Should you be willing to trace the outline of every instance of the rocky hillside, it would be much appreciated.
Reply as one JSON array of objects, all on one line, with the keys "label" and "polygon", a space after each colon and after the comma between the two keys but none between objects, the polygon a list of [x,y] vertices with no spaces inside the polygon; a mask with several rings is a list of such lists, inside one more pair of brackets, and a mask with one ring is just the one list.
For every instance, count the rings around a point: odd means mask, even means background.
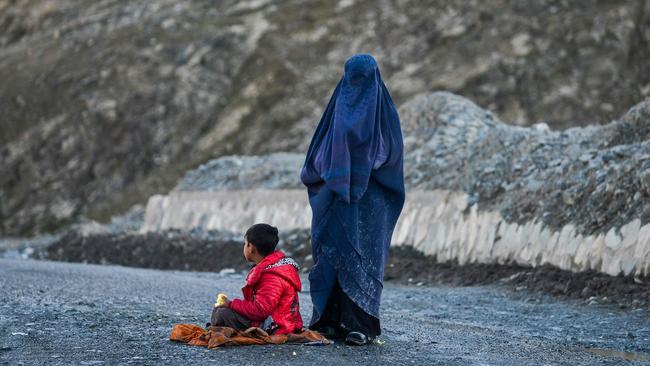
[{"label": "rocky hillside", "polygon": [[[570,271],[595,271],[615,276],[620,274],[647,277],[650,271],[650,98],[635,106],[622,117],[607,125],[554,131],[543,126],[523,127],[508,125],[467,99],[447,92],[439,92],[412,99],[399,109],[404,118],[406,203],[392,237],[395,247],[414,249],[438,262],[498,264],[513,264],[529,267],[551,266]],[[260,156],[227,156],[215,159],[188,172],[169,194],[151,196],[145,209],[135,207],[128,214],[113,218],[109,226],[90,221],[72,227],[65,235],[34,242],[0,242],[15,255],[28,255],[47,246],[48,258],[83,261],[87,260],[132,264],[130,252],[158,244],[172,252],[179,248],[201,248],[206,240],[223,241],[223,235],[236,241],[252,223],[263,221],[277,226],[287,233],[301,232],[302,237],[288,241],[305,250],[312,216],[306,193],[297,176],[305,155],[300,153],[274,153]],[[175,244],[177,235],[187,244]],[[308,250],[300,254],[307,263]]]},{"label": "rocky hillside", "polygon": [[[444,190],[466,194],[468,207],[477,206],[480,211],[498,211],[507,223],[539,222],[553,231],[559,231],[566,225],[575,226],[577,234],[592,235],[618,229],[636,219],[643,225],[650,224],[650,98],[632,108],[620,118],[607,125],[571,128],[563,131],[552,131],[542,126],[522,127],[507,125],[490,113],[465,98],[446,92],[439,92],[417,97],[400,107],[405,144],[405,179],[408,192]],[[262,156],[228,156],[213,160],[186,174],[171,193],[181,194],[197,192],[238,191],[245,202],[245,192],[277,190],[304,190],[298,175],[305,154],[276,153]],[[278,192],[275,205],[282,203]],[[177,212],[179,208],[170,207],[166,210]],[[182,201],[190,201],[189,195]]]},{"label": "rocky hillside", "polygon": [[[414,98],[399,109],[404,121],[406,203],[393,234],[393,243],[412,247],[443,262],[474,263],[513,263],[535,267],[549,264],[570,271],[594,270],[612,275],[628,274],[647,275],[650,271],[650,98],[636,105],[618,120],[606,125],[553,131],[542,125],[523,127],[509,125],[465,98],[446,92],[440,92]],[[263,156],[232,156],[219,158],[188,173],[169,195],[151,197],[147,204],[142,231],[187,230],[221,230],[241,232],[254,222],[265,221],[286,229],[309,228],[311,216],[304,188],[299,184],[298,172],[304,155],[283,153]]]},{"label": "rocky hillside", "polygon": [[370,52],[377,57],[384,77],[398,105],[418,94],[443,88],[469,97],[513,124],[546,123],[554,129],[610,121],[650,93],[650,14],[648,1],[494,1],[488,6],[480,1],[443,2],[346,0],[338,1],[243,1],[99,0],[84,2],[77,0],[0,0],[0,155],[0,235],[22,235],[51,231],[82,216],[106,219],[155,193],[168,191],[186,170],[224,154],[258,154],[279,151],[303,151],[347,57],[356,52]]},{"label": "rocky hillside", "polygon": [[618,120],[603,126],[578,127],[560,131],[551,131],[542,126],[526,128],[503,124],[495,116],[463,98],[447,93],[436,93],[414,99],[402,107],[401,114],[405,121],[407,178],[414,189],[442,189],[465,192],[469,197],[469,205],[478,204],[481,210],[498,210],[506,221],[522,224],[531,221],[539,221],[556,231],[569,224],[574,225],[580,234],[595,234],[619,227],[637,218],[644,224],[650,223],[650,104],[650,98],[632,108]]}]

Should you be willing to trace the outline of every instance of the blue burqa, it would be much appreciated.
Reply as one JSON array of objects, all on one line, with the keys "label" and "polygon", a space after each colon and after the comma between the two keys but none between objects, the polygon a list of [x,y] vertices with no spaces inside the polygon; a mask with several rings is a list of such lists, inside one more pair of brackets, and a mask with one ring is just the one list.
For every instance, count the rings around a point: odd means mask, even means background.
[{"label": "blue burqa", "polygon": [[345,294],[366,313],[378,318],[384,271],[392,234],[404,203],[405,196],[403,172],[403,144],[399,116],[380,74],[376,61],[369,54],[353,55],[346,61],[344,75],[337,85],[312,138],[301,173],[301,180],[307,186],[310,205],[313,213],[311,228],[312,249],[314,264],[309,275],[311,295],[314,309],[311,324],[316,323],[324,311],[334,284],[338,281]]}]

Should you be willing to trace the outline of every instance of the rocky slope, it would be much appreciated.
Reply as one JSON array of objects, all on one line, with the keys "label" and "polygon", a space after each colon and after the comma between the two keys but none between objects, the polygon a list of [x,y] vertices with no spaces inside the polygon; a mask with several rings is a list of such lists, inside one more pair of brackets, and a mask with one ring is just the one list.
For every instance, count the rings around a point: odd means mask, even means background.
[{"label": "rocky slope", "polygon": [[[405,177],[408,190],[406,203],[393,237],[393,243],[411,246],[442,261],[515,263],[534,266],[549,264],[568,270],[594,270],[614,275],[619,273],[645,275],[650,274],[650,99],[635,106],[618,120],[603,126],[551,131],[543,126],[521,127],[504,124],[493,115],[465,98],[446,92],[441,92],[415,98],[400,109],[405,139]],[[308,228],[310,223],[309,208],[297,174],[302,163],[302,154],[273,154],[261,157],[224,157],[211,162],[187,174],[168,196],[152,196],[147,206],[142,230],[146,232],[173,229],[197,229],[241,231],[254,222],[266,221],[285,229]]]},{"label": "rocky slope", "polygon": [[263,154],[275,151],[304,151],[324,105],[341,72],[342,62],[353,53],[370,52],[378,58],[384,78],[399,104],[422,92],[443,89],[466,95],[515,125],[545,122],[553,128],[607,122],[650,93],[648,1],[496,1],[487,6],[481,0],[444,2],[347,0],[337,1],[201,1],[141,0],[135,1],[99,0],[85,3],[78,0],[0,0],[0,159],[0,235],[19,235],[51,231],[82,216],[105,219],[156,193],[167,192],[186,170],[224,154]]},{"label": "rocky slope", "polygon": [[[636,219],[643,225],[650,222],[650,98],[633,107],[621,118],[607,125],[553,131],[542,125],[525,128],[505,124],[491,113],[462,97],[444,91],[414,98],[400,108],[405,144],[405,180],[409,190],[447,190],[467,193],[469,206],[478,205],[480,210],[498,210],[508,222],[523,223],[536,220],[557,231],[567,224],[575,225],[581,234],[596,234],[620,227]],[[231,191],[248,192],[271,190],[303,190],[299,175],[304,158],[303,154],[277,153],[260,156],[228,156],[213,160],[186,174],[172,191],[178,193]]]},{"label": "rocky slope", "polygon": [[401,112],[406,140],[407,179],[413,188],[462,191],[469,195],[469,205],[478,204],[482,210],[498,210],[508,222],[524,223],[537,219],[556,231],[569,224],[575,225],[580,234],[596,234],[617,228],[637,218],[643,224],[650,223],[650,112],[650,98],[636,105],[618,120],[604,126],[568,129],[563,131],[552,131],[538,125],[530,129],[503,124],[495,116],[463,98],[446,93],[435,93],[414,99],[402,107]]}]

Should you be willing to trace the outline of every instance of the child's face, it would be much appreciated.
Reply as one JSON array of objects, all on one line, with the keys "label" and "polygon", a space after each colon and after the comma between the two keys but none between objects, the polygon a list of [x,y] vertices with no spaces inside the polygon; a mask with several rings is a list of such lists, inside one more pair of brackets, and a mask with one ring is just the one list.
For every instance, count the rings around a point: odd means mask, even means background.
[{"label": "child's face", "polygon": [[253,256],[254,246],[244,238],[245,243],[243,249],[243,253],[245,260],[247,260],[249,262],[253,262]]}]

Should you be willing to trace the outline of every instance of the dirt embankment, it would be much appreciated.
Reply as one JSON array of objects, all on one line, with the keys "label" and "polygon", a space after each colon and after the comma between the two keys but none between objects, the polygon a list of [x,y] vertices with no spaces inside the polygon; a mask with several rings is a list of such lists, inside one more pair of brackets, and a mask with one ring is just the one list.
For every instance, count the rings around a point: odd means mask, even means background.
[{"label": "dirt embankment", "polygon": [[[583,300],[586,305],[613,304],[623,308],[650,308],[650,278],[636,278],[629,276],[616,277],[594,272],[575,273],[548,266],[529,268],[515,265],[479,264],[458,265],[454,263],[437,263],[434,257],[424,256],[411,248],[392,247],[384,276],[387,281],[419,286],[436,285],[467,286],[493,284],[506,287],[532,298],[538,295],[547,294],[561,298]],[[71,230],[59,241],[36,254],[38,258],[61,261],[112,264],[136,267],[182,270],[209,271],[217,272],[223,270],[246,271],[251,267],[242,258],[242,239],[230,234],[212,232],[195,234],[171,231],[145,234],[115,234],[83,235]],[[313,264],[308,230],[296,230],[282,234],[279,248],[299,262],[302,272],[306,273]]]},{"label": "dirt embankment", "polygon": [[455,263],[437,263],[435,258],[423,255],[410,248],[394,247],[391,252],[385,275],[386,280],[409,284],[422,285],[441,284],[455,286],[466,286],[492,284],[505,286],[518,292],[526,289],[526,296],[537,294],[549,294],[561,298],[582,300],[588,305],[603,304],[613,304],[623,308],[650,308],[650,278],[642,278],[630,276],[612,276],[594,271],[574,272],[563,270],[547,265],[535,268],[512,265],[490,264],[473,264],[459,265]]}]

